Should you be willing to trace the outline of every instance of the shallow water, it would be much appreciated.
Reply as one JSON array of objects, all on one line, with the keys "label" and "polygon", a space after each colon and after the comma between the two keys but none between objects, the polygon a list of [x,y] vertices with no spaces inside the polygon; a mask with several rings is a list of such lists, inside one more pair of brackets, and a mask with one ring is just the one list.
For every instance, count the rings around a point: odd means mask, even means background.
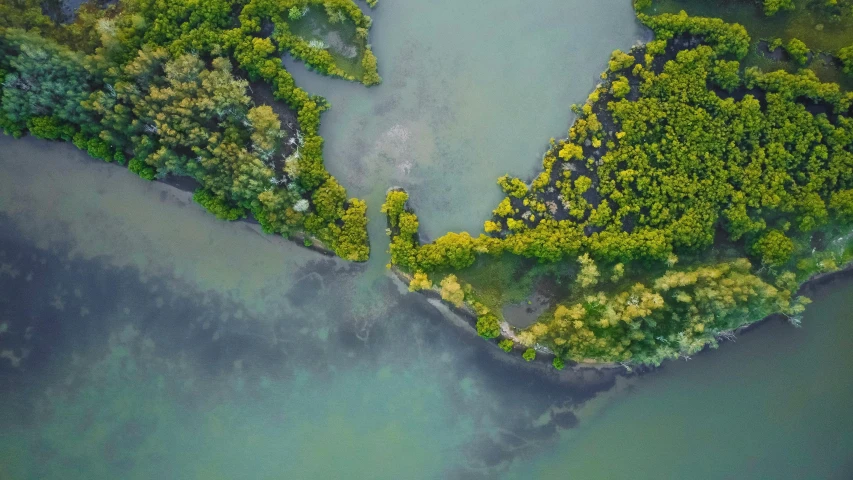
[{"label": "shallow water", "polygon": [[613,384],[613,374],[590,372],[580,378],[538,373],[516,363],[504,364],[503,353],[453,326],[422,296],[401,291],[388,274],[375,275],[368,266],[349,264],[256,232],[250,224],[220,222],[191,202],[188,194],[159,183],[144,183],[125,170],[92,160],[69,145],[0,136],[0,315],[0,379],[4,393],[0,420],[0,478],[464,478],[501,468],[516,456],[556,440],[557,430],[577,423],[571,412],[544,423],[554,409],[575,405]]},{"label": "shallow water", "polygon": [[285,63],[301,87],[327,98],[334,108],[324,114],[321,129],[327,167],[347,188],[350,195],[368,199],[374,234],[383,235],[384,221],[377,211],[389,186],[405,186],[420,217],[421,232],[431,239],[449,231],[467,230],[476,236],[503,195],[496,183],[497,178],[508,173],[526,178],[537,174],[550,138],[565,137],[572,120],[570,105],[583,102],[598,80],[613,49],[628,49],[644,35],[635,18],[629,1],[605,0],[595,2],[547,0],[531,4],[502,0],[483,2],[392,0],[369,12],[373,20],[370,40],[379,61],[383,85],[370,88],[316,75],[286,56]]},{"label": "shallow water", "polygon": [[[850,478],[853,423],[847,407],[853,398],[851,282],[822,287],[800,330],[773,321],[716,350],[627,381],[608,372],[557,373],[518,362],[457,327],[423,297],[401,289],[384,269],[384,224],[377,207],[390,183],[408,187],[432,236],[452,228],[477,229],[500,195],[493,181],[502,172],[533,173],[548,137],[564,134],[569,103],[583,101],[612,48],[627,48],[640,35],[626,2],[548,2],[537,8],[501,1],[475,7],[465,2],[400,2],[383,3],[375,13],[375,46],[386,84],[369,90],[295,69],[301,86],[330,98],[334,108],[323,117],[327,163],[354,195],[369,197],[374,258],[366,265],[352,265],[258,232],[252,224],[220,222],[192,203],[189,194],[91,159],[69,145],[0,136],[0,420],[0,479],[186,478],[389,479],[564,478]],[[399,168],[400,157],[412,160],[409,170]],[[618,32],[602,40],[598,31]]]}]

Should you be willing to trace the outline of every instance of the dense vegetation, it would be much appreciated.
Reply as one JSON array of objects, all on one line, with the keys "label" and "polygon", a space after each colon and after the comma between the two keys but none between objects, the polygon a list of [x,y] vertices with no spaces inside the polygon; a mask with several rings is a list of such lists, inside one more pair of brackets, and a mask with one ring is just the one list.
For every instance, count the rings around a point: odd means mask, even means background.
[{"label": "dense vegetation", "polygon": [[[278,57],[287,51],[322,73],[356,79],[337,68],[334,57],[323,48],[313,46],[288,31],[288,9],[324,8],[331,21],[354,23],[364,42],[371,22],[351,0],[214,0],[201,3],[178,0],[125,0],[103,10],[84,4],[73,24],[56,24],[44,15],[35,0],[21,0],[0,5],[0,76],[2,80],[0,125],[7,134],[21,136],[25,131],[41,138],[70,141],[97,159],[123,164],[147,180],[172,175],[192,176],[202,186],[193,198],[221,218],[232,220],[252,214],[266,231],[289,235],[303,230],[346,259],[367,260],[368,250],[364,202],[347,198],[345,190],[323,167],[322,140],[318,133],[321,112],[329,107],[325,101],[298,88]],[[269,83],[276,99],[284,101],[295,117],[286,122],[268,106],[254,104],[249,82]],[[364,44],[364,84],[379,83],[374,56]]]},{"label": "dense vegetation", "polygon": [[778,311],[796,321],[808,300],[795,294],[800,281],[816,272],[831,271],[851,258],[853,214],[853,121],[849,117],[853,96],[833,84],[822,83],[807,69],[795,74],[742,67],[739,61],[749,52],[750,40],[745,28],[715,19],[688,16],[683,13],[638,17],[655,32],[656,40],[629,53],[614,52],[603,82],[575,112],[579,115],[566,140],[554,143],[543,159],[544,170],[530,183],[506,176],[497,181],[507,195],[484,226],[486,234],[450,233],[422,246],[418,241],[418,217],[406,207],[407,193],[390,191],[383,209],[389,216],[392,264],[415,275],[420,289],[432,284],[429,277],[461,272],[478,262],[501,262],[510,254],[557,266],[572,285],[535,324],[517,333],[499,322],[500,305],[486,303],[475,285],[461,284],[454,274],[455,304],[467,303],[478,316],[477,331],[485,338],[504,336],[527,347],[546,347],[563,359],[658,363],[663,359],[695,352],[741,325]]},{"label": "dense vegetation", "polygon": [[[738,23],[745,26],[755,40],[772,41],[777,38],[784,44],[795,38],[805,43],[814,53],[823,52],[827,57],[817,59],[815,67],[819,74],[837,82],[839,78],[832,70],[832,56],[837,57],[840,50],[853,44],[853,0],[732,0],[724,2],[709,2],[705,0],[634,0],[635,7],[647,14],[675,13],[684,10],[692,16],[719,17],[730,23]],[[769,65],[767,59],[760,59],[761,49],[753,49],[754,54],[745,60],[749,64]]]}]

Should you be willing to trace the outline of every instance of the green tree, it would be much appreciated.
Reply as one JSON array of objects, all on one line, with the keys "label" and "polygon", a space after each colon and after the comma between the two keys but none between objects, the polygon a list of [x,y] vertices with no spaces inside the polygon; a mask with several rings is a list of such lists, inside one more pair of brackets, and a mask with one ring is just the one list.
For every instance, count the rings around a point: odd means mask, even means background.
[{"label": "green tree", "polygon": [[783,265],[789,260],[794,250],[794,242],[779,230],[770,230],[757,239],[752,245],[751,249],[754,254],[760,257],[763,263],[770,265]]},{"label": "green tree", "polygon": [[477,333],[482,337],[488,339],[495,338],[499,336],[501,332],[498,318],[493,314],[487,313],[482,315],[478,316],[476,324]]},{"label": "green tree", "polygon": [[809,50],[806,44],[802,41],[796,38],[793,38],[786,44],[785,49],[794,61],[800,65],[805,65],[809,59]]},{"label": "green tree", "polygon": [[769,17],[774,15],[780,11],[786,10],[790,11],[795,9],[794,0],[763,0],[763,7],[765,15]]},{"label": "green tree", "polygon": [[844,73],[849,75],[853,75],[853,46],[848,46],[838,50],[837,55],[842,64],[843,69]]}]

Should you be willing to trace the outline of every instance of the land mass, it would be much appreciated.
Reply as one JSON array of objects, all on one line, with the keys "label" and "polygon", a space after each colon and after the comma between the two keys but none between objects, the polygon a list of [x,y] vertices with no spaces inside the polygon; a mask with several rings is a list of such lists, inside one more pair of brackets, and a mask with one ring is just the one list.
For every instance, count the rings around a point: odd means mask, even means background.
[{"label": "land mass", "polygon": [[[530,182],[506,176],[497,181],[507,195],[484,225],[485,234],[450,233],[424,245],[418,240],[418,220],[404,191],[390,190],[383,209],[388,215],[391,265],[411,275],[410,290],[438,289],[444,300],[477,313],[477,332],[510,353],[522,345],[524,358],[531,361],[539,350],[555,353],[554,366],[561,369],[567,362],[620,362],[627,365],[658,364],[666,358],[685,357],[732,335],[736,329],[774,313],[784,314],[796,325],[809,299],[796,293],[801,283],[816,274],[836,270],[853,259],[853,161],[850,113],[853,96],[833,83],[824,83],[810,70],[766,72],[740,63],[755,46],[743,26],[681,13],[637,17],[656,33],[654,40],[627,53],[615,51],[598,87],[584,105],[575,107],[578,118],[565,140],[555,141],[544,157],[542,173]],[[552,298],[548,309],[532,325],[514,329],[502,313],[504,305],[527,298],[532,288],[545,284]]]}]

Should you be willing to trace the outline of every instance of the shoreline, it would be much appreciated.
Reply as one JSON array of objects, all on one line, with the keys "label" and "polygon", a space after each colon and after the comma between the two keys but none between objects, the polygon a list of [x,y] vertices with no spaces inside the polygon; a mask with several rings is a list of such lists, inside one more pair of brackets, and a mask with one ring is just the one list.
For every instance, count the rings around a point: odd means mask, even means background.
[{"label": "shoreline", "polygon": [[[502,334],[492,339],[486,339],[479,336],[476,329],[477,315],[465,302],[462,307],[457,307],[442,300],[439,290],[434,286],[430,289],[425,289],[410,293],[419,294],[425,297],[427,301],[442,312],[450,324],[488,343],[494,343],[492,350],[495,358],[518,365],[526,365],[530,367],[543,368],[553,373],[568,372],[584,370],[617,370],[625,368],[618,363],[604,362],[577,362],[567,361],[564,370],[556,370],[551,363],[556,356],[548,350],[535,349],[537,353],[534,360],[528,362],[522,358],[520,353],[528,347],[522,347],[513,336],[508,336],[502,327]],[[400,287],[407,290],[412,277],[396,267],[391,267],[390,272],[392,279],[398,282]],[[504,339],[510,339],[515,343],[511,352],[505,352],[497,347],[497,343]],[[446,312],[454,315],[459,318],[459,322],[447,317]],[[518,355],[511,355],[517,351]],[[513,328],[510,324],[509,328]]]},{"label": "shoreline", "polygon": [[[335,252],[328,248],[319,240],[303,232],[299,232],[290,237],[272,233],[263,232],[258,221],[248,212],[247,217],[232,221],[219,220],[228,223],[244,223],[249,224],[253,230],[260,234],[265,235],[277,236],[286,241],[294,243],[298,246],[315,252],[328,257],[336,257]],[[156,178],[148,182],[156,182],[190,195],[189,202],[197,206],[208,215],[213,215],[202,206],[193,201],[191,195],[201,186],[193,177],[169,175],[162,178]],[[59,141],[58,143],[67,145],[75,151],[82,153],[86,160],[99,164],[115,167],[130,172],[127,166],[113,162],[106,162],[92,157],[68,142]],[[42,139],[31,135],[14,141],[20,141],[30,138],[35,141],[56,142],[51,140]],[[306,239],[311,240],[311,245],[304,244]],[[352,262],[356,264],[365,262]]]},{"label": "shoreline", "polygon": [[[625,374],[642,374],[653,371],[664,366],[666,362],[674,361],[676,359],[667,359],[659,366],[643,364],[629,364],[630,370],[621,364],[609,362],[584,361],[580,362],[566,361],[566,367],[561,371],[552,367],[551,362],[555,355],[549,351],[537,350],[536,358],[528,362],[519,355],[511,355],[515,352],[524,351],[513,337],[506,335],[502,328],[501,335],[493,339],[486,339],[479,336],[476,329],[477,315],[465,302],[462,307],[457,307],[442,300],[439,290],[434,287],[410,293],[423,295],[429,303],[439,310],[450,324],[489,343],[493,343],[491,350],[495,359],[516,365],[523,365],[540,370],[545,369],[553,373],[587,371],[591,370],[606,371],[625,369]],[[821,287],[841,280],[853,278],[853,261],[836,270],[813,275],[800,284],[797,290],[799,296]],[[783,317],[781,313],[777,312],[734,328],[733,334],[739,334],[751,331],[771,320]],[[399,283],[401,289],[407,289],[412,277],[395,266],[390,269],[390,274],[393,280]],[[511,352],[505,352],[497,347],[497,343],[503,339],[510,339],[515,343]],[[696,355],[702,354],[713,349],[707,343]],[[722,345],[736,339],[717,338],[718,344]],[[448,318],[447,313],[455,315],[460,321]],[[508,321],[503,320],[511,328]]]}]

